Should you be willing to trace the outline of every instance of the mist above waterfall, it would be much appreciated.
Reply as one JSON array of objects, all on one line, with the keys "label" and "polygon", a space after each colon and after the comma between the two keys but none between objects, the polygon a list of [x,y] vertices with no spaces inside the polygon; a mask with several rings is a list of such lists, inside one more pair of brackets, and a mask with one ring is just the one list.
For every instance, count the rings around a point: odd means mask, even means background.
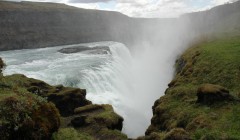
[{"label": "mist above waterfall", "polygon": [[[40,79],[54,85],[61,84],[68,86],[77,87],[87,89],[87,98],[94,103],[101,104],[109,104],[113,105],[115,111],[119,114],[124,117],[124,123],[123,132],[127,134],[130,137],[135,137],[143,135],[150,123],[150,120],[152,116],[152,108],[154,101],[164,94],[168,84],[171,80],[174,73],[174,63],[176,58],[187,46],[193,36],[189,36],[190,32],[187,33],[187,29],[188,21],[180,21],[177,19],[170,19],[172,20],[162,22],[170,22],[171,24],[157,24],[150,22],[141,26],[141,30],[139,30],[139,35],[132,46],[125,46],[124,44],[113,42],[100,42],[85,44],[80,44],[41,49],[12,51],[1,53],[8,66],[4,73],[8,75],[16,73],[21,73],[33,78]],[[82,53],[64,54],[57,52],[62,48],[74,47],[83,45],[91,47],[98,46],[109,46],[111,52],[104,54],[86,54]],[[171,22],[173,20],[179,22],[177,23]],[[131,52],[127,49],[131,47]]]},{"label": "mist above waterfall", "polygon": [[[33,78],[40,79],[54,85],[61,84],[68,86],[77,87],[87,89],[87,98],[94,103],[101,104],[109,104],[113,105],[115,111],[119,114],[124,117],[124,123],[123,132],[130,137],[135,137],[143,135],[149,125],[152,114],[152,108],[154,101],[163,95],[174,74],[174,63],[177,57],[188,45],[194,38],[197,34],[189,29],[189,19],[170,19],[168,20],[159,20],[157,23],[149,21],[139,26],[141,30],[136,31],[130,31],[140,35],[136,37],[135,43],[131,46],[125,46],[124,44],[113,42],[100,42],[85,44],[80,44],[41,49],[12,51],[1,53],[8,66],[5,71],[5,74],[21,73]],[[66,54],[62,54],[58,52],[59,49],[82,45],[91,47],[98,46],[109,46],[111,52],[107,54],[86,54],[82,53]],[[131,47],[131,52],[127,49]]]}]

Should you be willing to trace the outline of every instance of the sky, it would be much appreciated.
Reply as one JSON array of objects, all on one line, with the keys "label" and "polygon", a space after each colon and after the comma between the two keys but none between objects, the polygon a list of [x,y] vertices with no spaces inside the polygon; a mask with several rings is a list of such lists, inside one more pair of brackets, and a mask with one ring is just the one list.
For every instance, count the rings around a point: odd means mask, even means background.
[{"label": "sky", "polygon": [[10,1],[27,1],[44,2],[48,2],[65,3],[65,4],[77,7],[89,9],[97,9],[102,10],[117,11],[122,13],[131,17],[135,17],[156,18],[166,18],[177,17],[185,13],[200,11],[204,10],[209,9],[215,6],[224,4],[225,3],[237,1],[238,0],[7,0]]}]

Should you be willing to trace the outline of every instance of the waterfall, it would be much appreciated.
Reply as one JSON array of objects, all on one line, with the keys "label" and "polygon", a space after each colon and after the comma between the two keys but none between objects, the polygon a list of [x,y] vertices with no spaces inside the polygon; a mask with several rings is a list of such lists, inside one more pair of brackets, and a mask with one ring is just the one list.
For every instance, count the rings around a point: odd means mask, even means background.
[{"label": "waterfall", "polygon": [[[8,75],[18,73],[24,74],[29,77],[39,79],[53,85],[63,84],[65,86],[77,87],[87,89],[87,99],[88,99],[97,104],[111,104],[114,108],[114,110],[124,118],[124,123],[123,132],[132,137],[143,135],[149,123],[150,117],[148,119],[144,114],[144,110],[136,109],[138,97],[137,93],[135,91],[134,74],[132,66],[133,59],[127,47],[120,43],[112,42],[98,42],[94,43],[82,44],[63,46],[29,50],[18,50],[2,52],[0,54],[6,63],[7,66],[3,74]],[[92,47],[105,45],[110,47],[110,52],[107,54],[86,54],[82,53],[64,54],[57,52],[61,48],[73,47],[81,45]],[[141,105],[145,103],[140,101]]]}]

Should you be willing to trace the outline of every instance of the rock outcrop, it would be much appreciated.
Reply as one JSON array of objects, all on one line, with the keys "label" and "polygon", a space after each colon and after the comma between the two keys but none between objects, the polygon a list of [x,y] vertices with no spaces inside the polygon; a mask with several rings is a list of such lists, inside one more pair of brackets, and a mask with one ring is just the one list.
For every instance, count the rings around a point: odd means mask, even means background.
[{"label": "rock outcrop", "polygon": [[2,70],[6,65],[0,57],[0,73],[2,73]]},{"label": "rock outcrop", "polygon": [[82,46],[78,46],[76,47],[63,48],[59,50],[58,51],[58,52],[66,54],[79,53],[79,52],[87,54],[111,54],[110,48],[107,46],[98,46],[92,47]]},{"label": "rock outcrop", "polygon": [[225,88],[221,86],[217,85],[209,84],[205,84],[203,85],[198,88],[197,95],[198,99],[197,100],[198,103],[207,104],[213,104],[213,103],[226,101],[233,100],[233,98],[229,93],[229,91]]},{"label": "rock outcrop", "polygon": [[0,79],[0,135],[1,139],[5,140],[10,139],[51,139],[53,133],[57,131],[60,126],[60,115],[58,110],[53,103],[49,102],[44,98],[37,95],[31,94],[33,93],[28,92],[24,86],[20,86],[15,83],[18,79],[18,77],[10,76],[12,77],[7,77],[1,76]]},{"label": "rock outcrop", "polygon": [[94,139],[100,139],[104,140],[107,139],[112,140],[110,139],[123,140],[128,138],[124,135],[119,132],[122,130],[123,122],[123,118],[115,113],[114,114],[113,108],[109,105],[95,105],[91,104],[89,105],[77,108],[74,110],[75,114],[71,116],[62,118],[62,122],[63,122],[62,128],[67,128],[72,127],[77,130],[79,131],[86,132]]}]

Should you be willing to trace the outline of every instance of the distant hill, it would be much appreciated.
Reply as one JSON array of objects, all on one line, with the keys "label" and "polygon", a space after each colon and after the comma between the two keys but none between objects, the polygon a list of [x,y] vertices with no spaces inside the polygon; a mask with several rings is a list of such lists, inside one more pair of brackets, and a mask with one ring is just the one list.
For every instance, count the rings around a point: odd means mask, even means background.
[{"label": "distant hill", "polygon": [[130,18],[122,14],[115,12],[100,11],[96,10],[91,10],[81,9],[61,4],[47,3],[18,2],[0,2],[0,46],[0,50],[6,50],[28,48],[33,48],[54,46],[58,45],[80,43],[84,42],[103,41],[113,40],[114,41],[124,42],[125,43],[130,42],[132,35],[127,31],[132,25]]},{"label": "distant hill", "polygon": [[202,33],[219,32],[228,32],[230,31],[237,32],[235,31],[240,32],[240,1],[238,1],[233,3],[229,3],[222,5],[218,6],[206,11],[196,12],[183,15],[181,18],[188,18],[190,19],[192,23],[192,27]]}]

